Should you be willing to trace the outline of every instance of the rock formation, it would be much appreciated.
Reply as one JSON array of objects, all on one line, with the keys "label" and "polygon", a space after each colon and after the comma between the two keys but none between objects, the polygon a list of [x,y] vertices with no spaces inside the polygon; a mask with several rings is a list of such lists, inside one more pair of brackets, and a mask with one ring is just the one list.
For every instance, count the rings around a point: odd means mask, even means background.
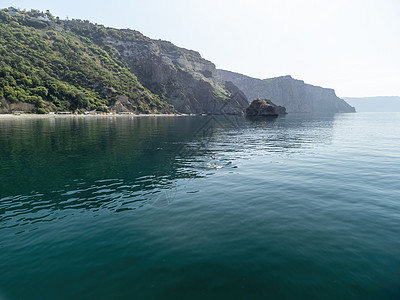
[{"label": "rock formation", "polygon": [[0,114],[6,113],[21,112],[30,112],[34,111],[35,107],[33,104],[21,102],[13,103],[11,103],[2,97],[0,97]]},{"label": "rock formation", "polygon": [[246,110],[246,116],[250,117],[265,116],[273,116],[275,117],[281,114],[286,114],[286,110],[285,107],[279,106],[276,105],[269,100],[265,99],[257,99],[253,101],[252,101],[250,105]]},{"label": "rock formation", "polygon": [[152,92],[158,95],[164,100],[173,105],[177,112],[183,113],[206,114],[243,114],[244,110],[248,105],[247,97],[233,84],[224,82],[219,79],[215,65],[211,62],[202,58],[198,52],[178,47],[170,42],[161,40],[153,40],[144,36],[139,32],[131,30],[120,30],[119,35],[115,35],[109,32],[101,39],[100,44],[110,46],[118,51],[118,57],[126,63],[142,84]]},{"label": "rock formation", "polygon": [[270,99],[277,104],[285,107],[288,113],[300,112],[303,113],[336,113],[355,112],[355,109],[343,100],[337,97],[334,90],[310,85],[303,81],[294,79],[290,76],[286,76],[262,80],[223,70],[217,70],[218,74],[222,80],[231,81],[242,90],[249,99],[262,98]]}]

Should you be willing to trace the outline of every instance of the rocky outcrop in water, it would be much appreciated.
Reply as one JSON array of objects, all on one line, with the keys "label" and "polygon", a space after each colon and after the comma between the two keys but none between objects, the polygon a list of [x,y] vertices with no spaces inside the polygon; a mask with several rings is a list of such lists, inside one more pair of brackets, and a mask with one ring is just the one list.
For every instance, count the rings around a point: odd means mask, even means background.
[{"label": "rocky outcrop in water", "polygon": [[285,107],[288,113],[300,112],[303,113],[340,113],[355,112],[355,109],[343,100],[337,97],[334,90],[310,85],[303,81],[294,79],[290,76],[286,76],[262,80],[250,77],[244,75],[223,70],[217,70],[219,77],[223,80],[231,81],[242,90],[249,99],[262,98],[271,99],[274,103]]},{"label": "rocky outcrop in water", "polygon": [[267,117],[271,116],[275,117],[281,114],[286,114],[286,110],[285,107],[275,105],[272,101],[265,99],[257,99],[253,101],[252,101],[250,105],[246,110],[246,116],[251,117],[267,116]]}]

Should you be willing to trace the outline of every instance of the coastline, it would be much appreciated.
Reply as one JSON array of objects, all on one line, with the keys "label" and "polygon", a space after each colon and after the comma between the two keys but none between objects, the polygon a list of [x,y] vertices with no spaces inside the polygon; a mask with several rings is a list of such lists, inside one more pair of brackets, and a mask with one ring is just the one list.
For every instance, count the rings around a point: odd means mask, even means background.
[{"label": "coastline", "polygon": [[112,118],[121,117],[125,118],[128,117],[132,118],[141,117],[171,117],[192,116],[200,116],[202,115],[184,114],[107,114],[103,115],[101,114],[97,114],[93,115],[89,114],[86,115],[82,114],[74,115],[76,114],[0,114],[0,119],[32,119],[37,118],[41,119],[58,118]]}]

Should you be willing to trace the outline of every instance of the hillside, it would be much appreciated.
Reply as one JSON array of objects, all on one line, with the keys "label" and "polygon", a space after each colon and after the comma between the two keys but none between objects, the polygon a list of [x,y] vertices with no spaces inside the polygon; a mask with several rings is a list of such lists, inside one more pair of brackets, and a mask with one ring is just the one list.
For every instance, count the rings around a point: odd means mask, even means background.
[{"label": "hillside", "polygon": [[396,96],[380,96],[382,97],[376,96],[378,97],[344,97],[343,99],[356,108],[360,112],[400,112],[400,97]]},{"label": "hillside", "polygon": [[354,112],[356,110],[343,100],[337,97],[333,89],[330,89],[314,86],[304,83],[304,81],[294,79],[290,76],[285,76],[262,80],[250,77],[240,74],[223,70],[218,70],[218,74],[222,80],[230,81],[240,88],[249,99],[266,98],[278,105],[286,107],[288,113],[298,112],[305,113],[327,113]]},{"label": "hillside", "polygon": [[38,11],[18,12],[13,16],[5,11],[0,11],[0,98],[3,98],[3,108],[8,104],[17,102],[30,104],[34,112],[44,113],[48,111],[65,110],[69,111],[82,110],[99,110],[106,111],[110,109],[127,110],[143,113],[155,112],[172,113],[171,106],[143,86],[129,70],[126,64],[116,59],[108,52],[99,47],[89,39],[79,36],[68,30],[64,29],[65,24],[48,13],[44,15]]},{"label": "hillside", "polygon": [[28,12],[11,9],[5,9],[0,12],[0,112],[7,112],[20,107],[33,112],[44,113],[51,111],[73,111],[100,110],[131,111],[137,113],[217,113],[240,114],[247,105],[247,98],[231,83],[222,83],[216,79],[215,65],[201,57],[199,53],[178,47],[169,42],[151,39],[133,30],[121,30],[110,28],[80,20],[61,20],[52,16],[50,12],[43,13],[33,10]]}]

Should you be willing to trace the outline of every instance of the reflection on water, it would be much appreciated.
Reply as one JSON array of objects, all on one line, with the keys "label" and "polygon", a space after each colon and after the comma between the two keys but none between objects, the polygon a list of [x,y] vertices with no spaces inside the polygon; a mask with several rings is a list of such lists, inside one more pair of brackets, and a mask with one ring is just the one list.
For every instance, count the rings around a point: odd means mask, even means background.
[{"label": "reflection on water", "polygon": [[191,180],[211,175],[221,168],[236,168],[235,160],[241,158],[247,159],[254,155],[267,155],[272,152],[288,154],[302,147],[313,147],[320,143],[329,143],[332,133],[333,117],[308,118],[303,115],[294,115],[275,119],[264,119],[248,120],[236,117],[157,117],[139,118],[135,117],[107,118],[76,118],[18,119],[0,120],[0,163],[1,167],[0,180],[0,211],[5,212],[0,215],[1,228],[19,226],[31,223],[51,221],[55,218],[54,212],[58,212],[58,217],[62,218],[72,210],[90,210],[94,212],[103,209],[119,212],[139,208],[147,203],[157,207],[166,206],[172,202],[178,189],[182,189]]}]

